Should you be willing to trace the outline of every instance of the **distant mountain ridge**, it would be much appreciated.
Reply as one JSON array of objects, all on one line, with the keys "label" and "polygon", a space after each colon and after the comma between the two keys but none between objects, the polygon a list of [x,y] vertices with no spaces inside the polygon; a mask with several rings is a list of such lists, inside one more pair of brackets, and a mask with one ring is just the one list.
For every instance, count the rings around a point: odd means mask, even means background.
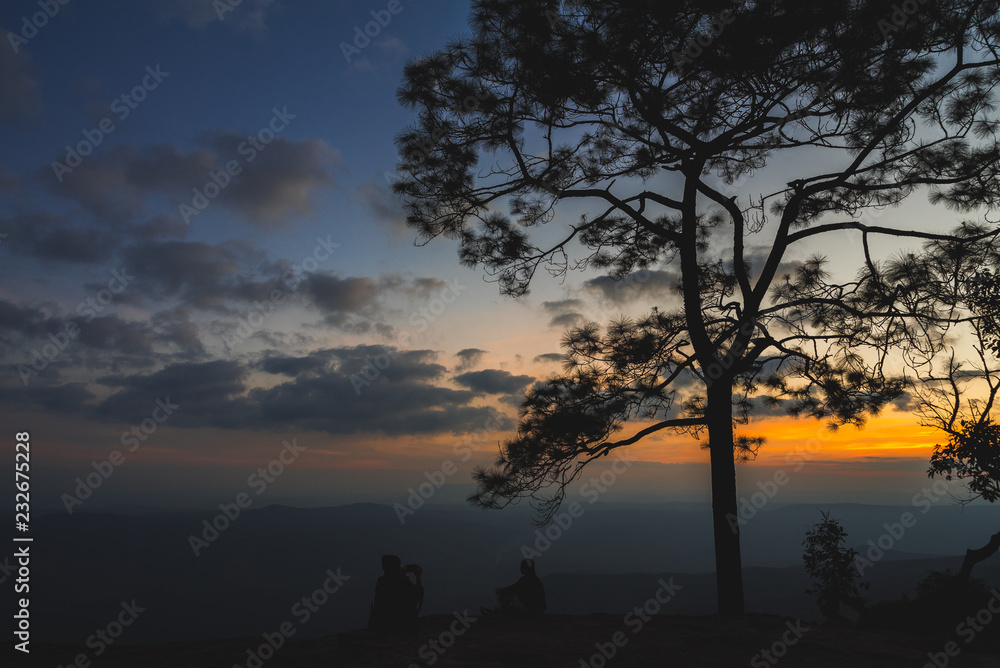
[{"label": "distant mountain ridge", "polygon": [[[407,563],[422,563],[427,591],[424,613],[445,613],[492,604],[492,590],[515,580],[523,546],[544,547],[535,559],[547,588],[551,613],[624,612],[647,599],[660,577],[672,577],[686,588],[670,603],[671,614],[701,614],[714,612],[714,576],[709,506],[595,504],[566,528],[535,528],[526,508],[487,513],[459,505],[428,505],[401,524],[392,506],[371,503],[321,508],[266,507],[245,509],[211,540],[205,540],[206,523],[215,522],[222,512],[121,509],[120,513],[63,513],[36,518],[33,523],[32,608],[36,638],[78,644],[114,617],[122,602],[135,600],[147,610],[119,641],[125,644],[247,636],[272,630],[290,617],[294,604],[320,587],[331,569],[350,577],[299,630],[303,638],[364,626],[382,553],[396,553]],[[801,565],[801,540],[808,525],[820,517],[817,506],[766,507],[742,528],[748,610],[817,619]],[[894,598],[911,591],[928,569],[958,568],[965,548],[980,546],[1000,525],[1000,508],[985,507],[960,509],[942,504],[923,515],[864,574],[873,583],[868,599]],[[907,507],[843,505],[821,506],[843,522],[851,544],[864,549],[868,540],[876,541]],[[1000,584],[1000,559],[995,557],[977,567],[976,575]],[[194,554],[192,536],[207,543]]]}]

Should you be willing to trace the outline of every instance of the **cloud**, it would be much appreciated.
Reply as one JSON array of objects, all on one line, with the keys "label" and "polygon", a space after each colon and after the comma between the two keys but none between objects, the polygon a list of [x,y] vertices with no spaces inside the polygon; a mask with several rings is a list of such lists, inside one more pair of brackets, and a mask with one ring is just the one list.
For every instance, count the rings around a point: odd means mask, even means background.
[{"label": "cloud", "polygon": [[0,229],[10,235],[5,241],[20,254],[64,262],[90,264],[110,262],[122,245],[137,241],[150,241],[162,238],[179,237],[186,234],[187,227],[178,220],[156,217],[140,224],[127,223],[98,225],[77,223],[67,217],[44,212],[31,212],[0,220]]},{"label": "cloud", "polygon": [[[502,430],[514,426],[510,418],[492,408],[470,405],[482,392],[438,386],[448,370],[436,362],[437,352],[429,350],[408,350],[370,345],[325,348],[296,356],[270,350],[253,362],[226,360],[173,362],[146,374],[117,371],[96,377],[94,381],[103,390],[95,393],[80,383],[58,384],[58,375],[47,370],[26,389],[20,384],[13,366],[0,367],[0,400],[35,405],[57,414],[74,412],[102,420],[134,424],[150,416],[158,400],[179,405],[169,420],[171,426],[190,428],[251,429],[321,431],[332,434],[379,433],[393,435],[475,431],[491,419],[500,423]],[[129,324],[109,316],[94,333],[93,345],[108,346],[117,338],[119,345],[140,352],[151,342],[147,331],[139,329],[137,339],[129,341]],[[48,320],[42,311],[2,309],[5,321],[32,322],[41,329],[47,326]],[[254,370],[289,380],[265,388],[251,385]],[[492,384],[503,389],[523,385],[521,381],[501,371]],[[158,315],[162,320],[185,315],[162,312]],[[156,331],[155,342],[165,332]]]},{"label": "cloud", "polygon": [[536,356],[533,361],[537,363],[548,363],[555,362],[562,363],[564,356],[562,353],[547,353]]},{"label": "cloud", "polygon": [[425,300],[446,289],[448,284],[440,279],[423,277],[408,279],[397,273],[378,277],[339,277],[334,274],[310,274],[305,282],[303,291],[314,307],[324,314],[323,324],[351,333],[360,334],[374,332],[386,338],[393,336],[394,329],[385,323],[376,321],[381,315],[385,302],[394,297],[404,297],[411,303],[418,300]]},{"label": "cloud", "polygon": [[0,97],[0,121],[8,123],[20,123],[35,117],[40,114],[43,108],[38,81],[34,73],[34,66],[26,52],[22,48],[16,53],[8,38],[9,31],[0,26],[0,34],[5,42],[0,49],[0,89],[3,93]]},{"label": "cloud", "polygon": [[375,47],[381,50],[387,57],[392,58],[401,57],[409,53],[410,49],[403,41],[396,37],[387,37],[374,42]]},{"label": "cloud", "polygon": [[238,426],[243,404],[236,398],[246,391],[245,380],[248,374],[246,368],[234,361],[217,360],[203,363],[181,363],[170,365],[150,375],[108,376],[97,379],[101,384],[120,389],[100,403],[96,410],[98,416],[117,421],[134,422],[148,418],[158,399],[180,404],[176,417],[171,417],[171,422],[180,426]]},{"label": "cloud", "polygon": [[269,373],[291,376],[313,375],[334,372],[347,376],[370,374],[376,369],[379,376],[396,382],[429,381],[442,377],[446,371],[445,367],[434,362],[438,353],[430,350],[400,350],[394,347],[365,344],[351,347],[338,347],[317,350],[301,357],[285,356],[269,350],[256,366]]},{"label": "cloud", "polygon": [[330,168],[340,164],[340,152],[318,139],[294,141],[279,136],[263,147],[250,162],[247,145],[247,136],[231,132],[215,132],[208,135],[219,154],[228,161],[245,159],[243,170],[219,196],[219,200],[226,206],[245,215],[252,222],[265,226],[288,224],[284,219],[288,215],[310,216],[313,212],[312,196],[315,191],[334,186]]},{"label": "cloud", "polygon": [[[317,191],[334,186],[330,169],[340,161],[339,152],[316,138],[297,141],[276,137],[258,150],[242,135],[227,131],[216,131],[203,135],[204,147],[187,152],[167,143],[142,146],[119,145],[87,158],[60,181],[50,167],[41,168],[37,174],[55,193],[74,201],[94,216],[114,223],[127,220],[146,211],[148,197],[165,196],[174,203],[176,217],[185,216],[190,224],[201,216],[198,198],[207,189],[217,189],[212,177],[223,184],[214,198],[204,198],[209,207],[218,206],[235,213],[252,225],[264,228],[280,227],[290,223],[289,216],[310,216],[313,212],[312,198]],[[235,160],[240,171],[232,176],[225,170],[225,164]]]},{"label": "cloud", "polygon": [[[148,320],[126,320],[117,314],[100,312],[98,302],[81,302],[82,311],[60,315],[54,305],[47,310],[0,300],[0,343],[16,353],[17,363],[30,363],[34,352],[51,343],[51,336],[66,340],[58,357],[42,371],[48,375],[55,368],[74,366],[90,370],[101,369],[143,368],[172,359],[198,359],[205,355],[197,326],[189,320],[188,313],[180,308],[155,314]],[[75,331],[76,335],[66,339],[69,331]],[[41,375],[31,374],[36,379]],[[95,286],[87,286],[93,291]]]},{"label": "cloud", "polygon": [[461,385],[467,387],[480,394],[515,394],[534,381],[533,377],[525,375],[515,376],[506,371],[494,369],[489,369],[480,371],[468,372],[455,377],[454,380]]},{"label": "cloud", "polygon": [[464,371],[472,368],[479,363],[487,351],[476,348],[466,348],[455,354],[461,361],[454,371]]},{"label": "cloud", "polygon": [[554,327],[567,328],[576,326],[587,319],[581,313],[566,313],[553,317],[550,321],[549,326]]},{"label": "cloud", "polygon": [[381,294],[381,287],[376,279],[369,277],[348,277],[342,278],[333,275],[319,274],[310,274],[305,283],[305,290],[312,299],[313,304],[326,313],[355,313],[370,312],[378,301]]},{"label": "cloud", "polygon": [[0,300],[0,332],[5,330],[11,333],[16,333],[26,336],[41,337],[63,330],[63,324],[59,318],[52,317],[40,308],[25,305],[21,305],[5,300]]},{"label": "cloud", "polygon": [[615,303],[620,303],[632,301],[642,298],[654,298],[661,300],[667,295],[674,295],[680,283],[680,275],[673,271],[651,270],[641,270],[630,274],[622,279],[617,280],[607,275],[588,280],[584,284],[584,288],[596,294],[603,300]]},{"label": "cloud", "polygon": [[584,305],[582,300],[578,299],[565,299],[563,300],[543,302],[542,307],[551,314],[558,314],[581,309]]},{"label": "cloud", "polygon": [[127,355],[148,356],[153,354],[154,333],[147,323],[129,322],[116,315],[96,316],[91,322],[81,325],[78,340],[83,344],[99,350],[112,351]]},{"label": "cloud", "polygon": [[68,383],[63,385],[53,386],[28,386],[0,387],[0,401],[16,405],[20,404],[25,405],[36,406],[58,415],[65,415],[82,412],[88,408],[87,403],[95,397],[82,383]]},{"label": "cloud", "polygon": [[357,189],[357,195],[363,207],[373,215],[377,224],[393,234],[396,238],[407,236],[411,231],[407,225],[405,215],[394,193],[386,186],[374,181],[361,184]]},{"label": "cloud", "polygon": [[232,313],[231,301],[250,301],[267,297],[270,285],[250,278],[250,274],[265,271],[278,272],[267,260],[263,251],[244,241],[230,241],[215,245],[202,242],[169,241],[136,245],[125,250],[123,257],[124,266],[137,277],[129,286],[130,292],[154,301],[178,298],[186,306]]},{"label": "cloud", "polygon": [[574,326],[585,320],[584,316],[576,310],[583,307],[583,301],[578,299],[565,299],[556,301],[547,301],[542,303],[542,307],[553,316],[549,324],[550,327],[557,327],[564,328]]},{"label": "cloud", "polygon": [[244,0],[238,3],[233,0],[221,0],[209,2],[208,0],[159,0],[157,4],[157,13],[161,19],[178,19],[184,22],[190,29],[201,30],[217,22],[236,29],[259,33],[265,31],[268,14],[281,7],[277,0]]},{"label": "cloud", "polygon": [[257,417],[254,422],[261,427],[284,428],[293,424],[301,429],[325,431],[332,434],[377,433],[396,435],[444,432],[466,433],[479,428],[491,417],[501,415],[491,408],[467,406],[474,396],[472,392],[444,388],[425,383],[382,377],[375,378],[369,385],[358,386],[358,392],[350,377],[339,371],[303,377],[268,389],[253,390],[249,396]]},{"label": "cloud", "polygon": [[270,350],[268,355],[258,362],[258,368],[270,374],[294,377],[322,371],[327,367],[329,359],[315,353],[301,357],[272,355]]},{"label": "cloud", "polygon": [[388,350],[377,346],[321,350],[299,358],[265,357],[257,365],[284,374],[296,372],[292,380],[267,388],[247,388],[248,368],[235,361],[174,364],[147,376],[104,376],[98,381],[117,390],[97,407],[95,414],[109,420],[133,423],[149,416],[158,398],[180,405],[170,423],[180,427],[212,427],[230,429],[255,429],[323,431],[332,434],[378,433],[393,435],[445,432],[462,433],[478,430],[490,418],[498,419],[505,429],[513,423],[509,418],[491,408],[469,406],[476,393],[436,386],[425,381],[442,375],[444,368],[430,362],[433,351],[400,351],[389,349],[394,358],[370,381],[359,383],[353,373],[362,370],[367,361]]},{"label": "cloud", "polygon": [[15,245],[25,245],[30,254],[40,257],[71,262],[94,263],[108,259],[115,245],[109,234],[94,233],[87,228],[76,226],[67,226],[56,223],[60,218],[41,213],[21,216],[7,228],[12,229],[10,242]]}]

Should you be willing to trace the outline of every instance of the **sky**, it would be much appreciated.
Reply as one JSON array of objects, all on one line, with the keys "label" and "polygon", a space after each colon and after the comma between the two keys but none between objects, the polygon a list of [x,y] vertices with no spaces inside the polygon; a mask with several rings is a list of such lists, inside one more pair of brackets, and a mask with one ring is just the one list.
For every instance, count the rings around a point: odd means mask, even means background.
[{"label": "sky", "polygon": [[[518,399],[529,385],[560,370],[560,340],[569,325],[647,311],[669,295],[673,275],[667,266],[618,284],[594,271],[536,279],[528,296],[505,298],[482,270],[462,267],[450,240],[417,245],[387,184],[395,177],[394,137],[414,119],[395,99],[404,64],[465,32],[468,3],[424,0],[344,2],[257,0],[155,0],[143,3],[11,0],[0,9],[0,252],[0,420],[6,440],[22,430],[32,434],[35,507],[67,510],[66,494],[77,495],[71,510],[115,505],[212,506],[231,499],[260,467],[283,462],[267,491],[270,501],[314,505],[362,500],[404,501],[410,489],[435,479],[465,490],[474,464],[489,464],[516,423]],[[740,486],[749,493],[779,470],[794,472],[786,499],[906,501],[927,483],[926,462],[940,436],[920,426],[904,405],[871,420],[866,429],[831,432],[815,421],[766,414],[750,426],[768,439],[757,461],[740,466]],[[634,465],[608,498],[708,500],[707,452],[692,438],[661,434],[629,448]],[[860,246],[847,235],[820,248],[839,270],[854,271]],[[891,214],[929,226],[951,226],[922,212],[923,198]],[[111,473],[84,499],[73,490],[113,459]],[[566,209],[552,225],[566,225],[581,211]],[[793,172],[806,156],[782,166]]]}]

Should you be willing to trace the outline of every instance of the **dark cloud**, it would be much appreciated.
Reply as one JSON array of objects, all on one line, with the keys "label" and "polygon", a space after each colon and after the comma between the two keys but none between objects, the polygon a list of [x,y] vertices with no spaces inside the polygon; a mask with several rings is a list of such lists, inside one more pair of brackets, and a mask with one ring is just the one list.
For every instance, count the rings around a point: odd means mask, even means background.
[{"label": "dark cloud", "polygon": [[579,313],[566,313],[553,317],[550,321],[549,326],[554,327],[567,328],[576,326],[585,321],[586,317]]},{"label": "dark cloud", "polygon": [[129,355],[150,356],[153,352],[154,332],[148,324],[122,320],[118,315],[96,316],[91,322],[81,325],[78,341],[83,344],[99,350],[114,351]]},{"label": "dark cloud", "polygon": [[585,320],[585,317],[577,310],[583,307],[583,302],[578,299],[566,299],[555,301],[547,301],[542,303],[542,307],[549,313],[553,315],[548,326],[565,328],[574,326]]},{"label": "dark cloud", "polygon": [[98,264],[110,262],[121,248],[132,243],[147,243],[163,239],[180,238],[186,235],[188,228],[182,221],[164,216],[155,216],[142,223],[117,222],[109,221],[93,224],[82,223],[66,217],[46,212],[31,212],[0,220],[0,230],[10,235],[5,241],[20,254],[64,262]]},{"label": "dark cloud", "polygon": [[231,429],[316,430],[333,434],[380,433],[394,435],[442,432],[466,433],[480,428],[492,417],[508,427],[512,422],[491,408],[468,406],[477,393],[435,386],[426,381],[440,376],[446,369],[431,362],[433,351],[401,351],[373,346],[323,350],[299,358],[267,356],[257,365],[270,371],[294,376],[291,381],[268,388],[246,389],[248,369],[234,361],[221,361],[193,364],[175,364],[147,376],[105,376],[99,382],[118,390],[99,405],[96,412],[103,418],[126,422],[136,422],[150,415],[158,398],[181,405],[170,424],[183,427],[211,427]]},{"label": "dark cloud", "polygon": [[[252,224],[264,227],[282,226],[290,222],[289,216],[312,215],[312,198],[316,190],[334,185],[330,170],[339,160],[339,153],[318,139],[294,141],[278,136],[258,150],[246,142],[248,136],[220,131],[206,134],[204,140],[208,146],[187,152],[167,143],[142,146],[119,145],[86,158],[69,173],[56,175],[50,165],[38,171],[38,175],[57,194],[75,201],[94,216],[116,222],[127,220],[143,212],[149,196],[167,196],[177,207],[177,215],[192,224],[206,207],[221,206],[238,214]],[[215,174],[223,186],[214,198],[197,203],[195,190],[203,194]],[[239,174],[227,175],[224,166],[234,159],[238,164]]]},{"label": "dark cloud", "polygon": [[272,358],[264,362],[271,370],[294,376],[294,380],[272,388],[250,391],[249,399],[257,413],[260,425],[274,428],[292,424],[304,429],[314,429],[336,434],[379,432],[392,435],[448,431],[458,433],[478,430],[491,418],[500,418],[506,427],[511,421],[490,408],[468,406],[477,393],[434,386],[431,382],[442,377],[446,368],[434,362],[438,353],[428,350],[400,350],[393,347],[362,345],[321,350],[299,358]]},{"label": "dark cloud", "polygon": [[334,372],[347,376],[378,372],[378,376],[395,382],[430,381],[442,377],[446,371],[445,367],[434,362],[438,353],[430,350],[401,350],[391,346],[360,345],[351,347],[340,347],[317,350],[301,357],[285,356],[269,350],[258,363],[258,367],[269,373],[293,376]]},{"label": "dark cloud", "polygon": [[583,287],[597,294],[603,300],[615,303],[622,303],[644,298],[653,298],[661,300],[666,296],[675,295],[680,282],[680,275],[673,271],[651,270],[641,270],[630,274],[622,279],[617,280],[609,276],[602,276],[586,281]]},{"label": "dark cloud", "polygon": [[280,226],[288,224],[290,215],[308,216],[313,213],[312,196],[315,191],[332,186],[334,181],[329,170],[340,162],[340,153],[317,138],[294,142],[279,135],[255,155],[252,161],[247,156],[247,136],[229,132],[216,132],[209,136],[223,161],[238,160],[243,166],[243,170],[219,196],[218,200],[224,205],[243,214],[250,222],[263,226]]},{"label": "dark cloud", "polygon": [[919,398],[909,392],[904,391],[898,398],[891,402],[896,409],[903,412],[911,413],[917,410],[920,406]]},{"label": "dark cloud", "polygon": [[487,351],[476,348],[466,348],[455,354],[461,360],[455,370],[456,372],[465,371],[472,368],[478,364]]},{"label": "dark cloud", "polygon": [[456,382],[481,394],[515,394],[534,381],[533,377],[525,375],[514,376],[510,372],[494,369],[484,370],[464,373],[454,378]]},{"label": "dark cloud", "polygon": [[188,312],[183,309],[173,309],[155,314],[148,320],[126,320],[116,313],[103,312],[98,301],[81,301],[79,310],[62,315],[54,305],[46,311],[36,307],[20,305],[0,300],[0,342],[4,347],[4,355],[16,364],[37,364],[38,351],[43,351],[44,347],[57,342],[60,349],[57,357],[47,356],[48,363],[43,369],[26,371],[32,378],[57,377],[59,371],[73,367],[90,371],[97,370],[116,372],[146,368],[169,361],[202,359],[205,355],[198,326],[190,321]]},{"label": "dark cloud", "polygon": [[87,407],[87,403],[95,397],[82,383],[68,383],[61,385],[39,386],[32,384],[28,386],[0,387],[0,402],[35,406],[59,415],[65,415],[83,412]]},{"label": "dark cloud", "polygon": [[447,283],[435,278],[423,278],[407,279],[398,274],[378,277],[340,277],[333,274],[310,274],[305,282],[303,291],[312,305],[324,314],[323,324],[352,334],[365,334],[374,333],[386,338],[391,338],[395,331],[390,325],[374,320],[380,315],[385,301],[393,296],[404,296],[410,301],[425,300],[447,288]]},{"label": "dark cloud", "polygon": [[0,300],[0,331],[5,331],[9,334],[14,333],[32,337],[42,337],[62,330],[64,326],[60,319],[49,315],[45,311],[32,306],[20,305],[5,300]]},{"label": "dark cloud", "polygon": [[203,359],[207,354],[201,339],[201,328],[196,323],[191,321],[191,310],[181,307],[156,312],[151,318],[151,322],[156,333],[154,339],[166,347],[165,356],[170,357],[176,357],[190,361]]},{"label": "dark cloud", "polygon": [[114,234],[107,230],[102,231],[72,225],[66,217],[43,212],[16,215],[0,221],[0,228],[10,236],[3,242],[21,254],[69,262],[96,263],[108,260],[119,243]]},{"label": "dark cloud", "polygon": [[0,25],[0,34],[4,43],[0,49],[0,91],[4,91],[0,98],[0,121],[10,123],[22,122],[38,115],[43,110],[39,84],[31,60],[20,43],[16,52],[9,40],[9,31]]},{"label": "dark cloud", "polygon": [[257,405],[260,426],[277,426],[294,424],[303,429],[318,430],[336,434],[379,432],[393,435],[447,431],[459,432],[472,431],[480,427],[494,412],[489,409],[467,406],[474,396],[472,392],[452,390],[418,382],[394,380],[390,377],[377,377],[368,384],[354,384],[349,376],[338,371],[320,375],[308,376],[268,389],[250,392],[250,401]]},{"label": "dark cloud", "polygon": [[215,245],[202,242],[168,241],[166,242],[141,244],[128,248],[123,254],[123,264],[137,278],[129,287],[130,292],[141,294],[153,302],[177,297],[187,306],[225,312],[231,312],[230,300],[248,301],[265,298],[274,286],[271,282],[253,280],[248,275],[261,272],[277,273],[277,266],[267,261],[263,251],[244,241],[230,241]]},{"label": "dark cloud", "polygon": [[327,367],[329,360],[314,354],[301,357],[295,357],[274,355],[266,357],[258,362],[258,367],[267,373],[294,377],[322,371]]},{"label": "dark cloud", "polygon": [[[437,386],[448,369],[434,361],[438,353],[428,350],[401,350],[390,347],[366,345],[323,349],[299,356],[282,355],[272,350],[250,364],[226,360],[173,362],[152,373],[139,374],[129,370],[98,376],[95,382],[112,391],[96,404],[94,395],[81,384],[58,384],[58,376],[52,373],[34,380],[29,392],[19,385],[12,366],[0,371],[0,399],[36,405],[55,413],[78,412],[108,421],[135,424],[151,416],[159,401],[179,405],[169,419],[170,426],[189,428],[292,430],[318,430],[333,434],[378,433],[393,435],[448,432],[461,433],[478,430],[491,420],[499,420],[505,429],[514,423],[492,408],[469,405],[483,392]],[[117,338],[121,346],[142,349],[150,343],[147,331],[134,341],[127,340],[128,324],[108,318],[100,324],[91,345],[108,345]],[[496,378],[479,377],[479,385],[507,389],[529,382],[499,371]],[[249,383],[253,369],[290,378],[272,387],[251,387]]]},{"label": "dark cloud", "polygon": [[376,279],[368,277],[340,277],[322,274],[311,274],[305,282],[305,291],[312,299],[313,304],[326,313],[357,313],[371,312],[381,296],[381,287]]},{"label": "dark cloud", "polygon": [[514,408],[520,408],[525,398],[524,393],[512,394],[499,397],[499,401]]},{"label": "dark cloud", "polygon": [[215,426],[236,428],[240,413],[246,408],[238,398],[246,391],[245,379],[249,372],[238,362],[218,360],[209,362],[172,364],[150,375],[117,375],[98,378],[100,384],[121,389],[107,398],[97,407],[96,414],[107,419],[129,422],[136,422],[149,417],[158,399],[180,404],[176,418],[171,417],[171,423],[180,426]]},{"label": "dark cloud", "polygon": [[536,356],[533,361],[537,363],[538,362],[546,363],[549,362],[562,362],[565,356],[561,353],[546,353]]},{"label": "dark cloud", "polygon": [[551,314],[557,315],[578,310],[582,308],[584,304],[581,299],[565,299],[563,300],[543,302],[542,307]]}]

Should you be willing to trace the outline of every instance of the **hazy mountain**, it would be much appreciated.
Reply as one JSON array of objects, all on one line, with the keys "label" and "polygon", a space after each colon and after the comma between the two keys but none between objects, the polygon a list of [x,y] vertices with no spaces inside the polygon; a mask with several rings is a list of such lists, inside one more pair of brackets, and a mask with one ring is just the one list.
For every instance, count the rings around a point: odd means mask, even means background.
[{"label": "hazy mountain", "polygon": [[[488,513],[460,505],[427,505],[401,521],[392,506],[372,504],[307,509],[276,506],[242,511],[235,520],[221,520],[222,512],[123,509],[121,513],[54,514],[35,518],[32,526],[31,605],[34,639],[81,644],[132,601],[145,610],[121,636],[120,643],[186,640],[248,636],[275,630],[284,621],[293,621],[303,638],[364,626],[382,553],[397,553],[405,562],[424,565],[425,613],[448,613],[490,604],[494,588],[515,581],[523,545],[531,547],[547,589],[551,613],[626,613],[656,592],[658,579],[671,577],[684,588],[669,604],[671,615],[714,612],[715,601],[710,511],[707,504],[594,504],[570,522],[535,528],[526,507]],[[915,521],[864,574],[873,583],[868,599],[893,598],[911,590],[929,569],[957,568],[966,547],[980,547],[1000,526],[1000,508],[936,506],[923,515],[918,508],[844,504],[824,507],[848,529],[851,543],[864,552],[889,532],[904,513],[911,512]],[[742,526],[748,610],[810,618],[819,617],[804,591],[808,581],[801,567],[801,543],[808,525],[820,518],[817,506],[766,507]],[[302,600],[330,581],[331,574],[343,579],[342,585],[306,616]],[[1000,557],[981,564],[976,574],[1000,584]],[[217,536],[204,528],[211,521],[225,527]],[[191,537],[204,540],[196,557]]]}]

